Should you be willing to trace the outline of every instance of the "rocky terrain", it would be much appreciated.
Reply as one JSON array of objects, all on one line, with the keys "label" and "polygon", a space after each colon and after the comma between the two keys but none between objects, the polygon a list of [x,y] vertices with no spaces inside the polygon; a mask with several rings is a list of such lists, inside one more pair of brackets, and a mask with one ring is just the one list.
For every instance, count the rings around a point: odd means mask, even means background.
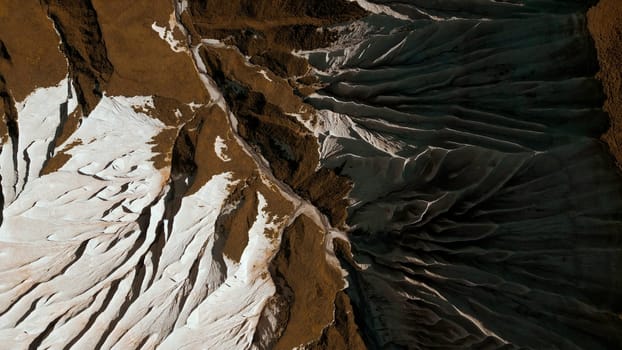
[{"label": "rocky terrain", "polygon": [[622,179],[620,175],[621,82],[622,6],[615,1],[543,0],[334,1],[168,0],[107,1],[103,0],[0,0],[0,165],[0,345],[11,349],[622,349]]}]

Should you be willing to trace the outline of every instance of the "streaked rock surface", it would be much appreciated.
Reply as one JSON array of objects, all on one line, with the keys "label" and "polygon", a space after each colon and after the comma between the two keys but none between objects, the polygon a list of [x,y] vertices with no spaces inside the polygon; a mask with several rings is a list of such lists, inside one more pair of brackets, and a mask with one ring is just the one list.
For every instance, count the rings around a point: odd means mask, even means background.
[{"label": "streaked rock surface", "polygon": [[384,3],[405,16],[421,18],[415,21],[395,19],[382,13],[343,27],[342,41],[330,48],[306,53],[326,86],[307,101],[320,110],[322,163],[353,179],[348,221],[355,264],[349,270],[349,292],[359,313],[365,339],[377,348],[503,348],[610,349],[622,346],[622,321],[620,317],[621,267],[620,212],[622,208],[620,178],[612,160],[598,138],[607,129],[607,117],[601,110],[603,98],[600,85],[593,77],[599,68],[586,25],[584,5],[555,1],[523,1],[518,4],[485,1],[439,2],[427,9],[424,2]]}]

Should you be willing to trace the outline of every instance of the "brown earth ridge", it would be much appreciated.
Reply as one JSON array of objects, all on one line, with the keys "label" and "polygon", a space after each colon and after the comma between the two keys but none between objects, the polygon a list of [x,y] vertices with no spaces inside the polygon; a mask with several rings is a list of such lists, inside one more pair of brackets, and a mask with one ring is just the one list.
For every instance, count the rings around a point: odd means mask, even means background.
[{"label": "brown earth ridge", "polygon": [[[338,2],[333,3],[340,11],[308,2],[305,7],[292,1],[287,2],[283,5],[260,2],[193,3],[190,13],[199,19],[181,17],[193,37],[219,38],[234,48],[202,47],[200,53],[209,74],[219,87],[232,111],[238,119],[239,134],[258,150],[268,161],[274,175],[304,197],[308,198],[329,217],[333,225],[342,225],[345,221],[349,181],[327,169],[315,170],[319,157],[316,139],[302,124],[285,112],[302,112],[308,118],[312,118],[313,110],[303,103],[298,91],[308,89],[306,81],[314,82],[306,62],[290,53],[292,49],[309,49],[327,45],[332,39],[330,31],[317,31],[321,26],[359,17],[363,14],[360,8]],[[359,333],[347,295],[339,291],[342,287],[340,275],[323,260],[324,234],[305,217],[297,219],[284,234],[281,250],[273,260],[271,273],[277,284],[277,295],[273,303],[290,310],[280,313],[282,332],[279,339],[270,343],[270,348],[287,349],[310,342],[306,347],[314,349],[365,349],[364,344]],[[253,65],[263,66],[272,73],[271,82],[261,79],[256,69],[245,64],[245,55]],[[282,19],[274,10],[281,7],[289,9],[291,18]],[[328,18],[331,13],[341,14],[337,19]],[[223,11],[205,11],[207,7]]]},{"label": "brown earth ridge", "polygon": [[600,0],[598,4],[590,9],[587,15],[588,19],[588,28],[594,40],[597,51],[600,68],[597,77],[602,83],[605,94],[607,98],[604,105],[604,110],[610,115],[611,125],[608,131],[602,136],[616,160],[618,167],[622,170],[622,2],[615,0]]},{"label": "brown earth ridge", "polygon": [[[202,84],[190,51],[176,52],[152,30],[152,22],[165,27],[176,3],[162,0],[125,3],[100,0],[28,0],[19,3],[13,1],[0,3],[0,113],[5,114],[0,129],[0,139],[15,138],[19,133],[17,112],[14,106],[36,88],[54,86],[67,74],[77,94],[79,108],[62,120],[53,143],[54,148],[62,145],[96,106],[103,96],[153,96],[155,108],[146,112],[167,126],[153,141],[154,165],[164,173],[172,189],[164,216],[171,221],[180,207],[182,198],[195,192],[215,175],[229,170],[239,182],[226,201],[234,210],[219,216],[216,224],[217,248],[233,261],[238,261],[248,242],[248,232],[257,213],[257,192],[265,197],[271,212],[281,218],[293,213],[293,208],[276,187],[268,185],[262,179],[255,160],[238,145],[226,111],[210,102],[211,95]],[[318,48],[328,45],[336,35],[325,27],[363,17],[366,12],[353,2],[281,0],[277,1],[194,1],[179,17],[188,32],[187,38],[176,28],[173,34],[184,45],[198,45],[202,39],[220,39],[227,47],[204,45],[200,47],[200,57],[225,98],[227,107],[238,122],[238,135],[266,160],[272,174],[295,193],[320,209],[334,227],[343,227],[346,217],[347,196],[351,185],[349,180],[328,169],[316,169],[319,162],[318,143],[314,136],[294,114],[312,123],[315,111],[301,98],[318,87],[305,60],[292,54],[292,50]],[[270,271],[277,287],[274,304],[279,306],[279,337],[270,343],[281,350],[303,345],[312,349],[365,349],[357,327],[341,273],[326,257],[327,232],[302,213],[284,232],[280,249],[273,260]],[[41,176],[59,169],[70,159],[69,146],[47,159]],[[163,223],[157,230],[158,237],[148,250],[155,266],[165,243]],[[224,137],[231,163],[222,161],[212,151],[216,136]],[[100,345],[114,326],[114,322],[103,333]],[[196,279],[198,263],[190,273],[190,280]],[[126,308],[136,299],[135,295],[124,303]],[[138,220],[149,222],[148,211]],[[193,102],[201,106],[194,109],[189,107]],[[139,292],[140,283],[131,287]],[[46,337],[43,333],[36,343]]]}]

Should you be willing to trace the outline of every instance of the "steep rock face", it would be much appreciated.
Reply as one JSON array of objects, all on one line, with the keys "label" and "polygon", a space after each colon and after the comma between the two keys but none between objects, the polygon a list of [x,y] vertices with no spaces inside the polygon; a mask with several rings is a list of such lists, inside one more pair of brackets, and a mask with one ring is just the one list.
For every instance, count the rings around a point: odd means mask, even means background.
[{"label": "steep rock face", "polygon": [[106,85],[113,71],[112,65],[107,56],[106,47],[99,25],[97,14],[91,1],[45,0],[43,3],[49,17],[52,21],[61,41],[61,49],[67,58],[70,76],[76,85],[77,98],[85,114],[89,113],[96,106],[106,89]]},{"label": "steep rock face", "polygon": [[[289,306],[287,324],[282,335],[275,344],[274,349],[291,349],[301,344],[309,343],[319,338],[324,328],[333,321],[333,305],[336,295],[343,286],[340,280],[340,272],[334,269],[323,259],[324,251],[324,239],[325,233],[309,219],[305,217],[299,217],[284,233],[280,251],[273,260],[271,272],[277,283],[281,284],[277,289],[282,296],[286,299]],[[360,341],[359,334],[355,333],[351,336],[355,340]]]},{"label": "steep rock face", "polygon": [[239,122],[238,127],[240,136],[256,147],[262,156],[266,158],[274,175],[285,182],[297,192],[309,199],[328,215],[333,225],[341,225],[345,219],[346,199],[349,188],[348,179],[336,176],[333,171],[327,169],[315,170],[319,160],[318,145],[315,137],[303,124],[290,114],[286,114],[287,110],[299,112],[304,111],[309,115],[308,107],[303,105],[302,100],[290,92],[286,99],[282,97],[291,87],[285,85],[276,91],[270,88],[254,90],[252,86],[246,85],[252,78],[248,76],[249,72],[239,72],[224,65],[223,60],[231,61],[240,58],[234,52],[211,49],[205,49],[200,52],[208,73],[223,92],[226,101]]}]

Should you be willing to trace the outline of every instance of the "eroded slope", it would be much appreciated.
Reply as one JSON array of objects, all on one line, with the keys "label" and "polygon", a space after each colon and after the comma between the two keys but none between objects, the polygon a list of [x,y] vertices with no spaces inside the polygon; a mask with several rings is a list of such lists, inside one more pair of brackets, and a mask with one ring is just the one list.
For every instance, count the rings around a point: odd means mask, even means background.
[{"label": "eroded slope", "polygon": [[3,215],[0,227],[0,336],[10,348],[187,349],[209,348],[252,349],[476,348],[509,349],[530,348],[607,349],[621,347],[620,292],[622,182],[599,137],[608,127],[600,84],[594,77],[599,65],[586,25],[587,1],[390,1],[135,1],[131,2],[49,0],[0,3],[0,124]]},{"label": "eroded slope", "polygon": [[526,1],[512,2],[440,1],[429,7],[424,1],[401,2],[381,1],[402,16],[379,14],[342,27],[344,32],[332,48],[305,52],[325,87],[306,99],[321,112],[316,132],[322,144],[322,163],[353,179],[348,219],[354,262],[346,255],[342,260],[350,273],[348,291],[367,343],[376,348],[504,348],[608,349],[621,347],[620,297],[622,252],[620,241],[620,177],[605,146],[598,139],[608,126],[600,83],[594,78],[599,64],[586,26],[586,2]]},{"label": "eroded slope", "polygon": [[[314,114],[284,78],[251,63],[239,51],[232,53],[241,68],[214,66],[210,57],[223,48],[201,38],[193,28],[200,27],[195,7],[182,2],[134,2],[129,6],[97,0],[84,2],[50,1],[2,8],[3,30],[1,53],[3,130],[1,158],[3,217],[0,234],[3,246],[1,331],[6,345],[15,348],[269,348],[275,345],[285,348],[307,344],[362,343],[351,314],[342,273],[331,253],[330,222],[343,223],[348,183],[333,174],[325,179],[315,171],[319,161],[316,140],[296,117],[286,113]],[[242,103],[221,85],[221,77],[259,91],[269,109]],[[255,110],[264,131],[272,130],[284,149],[272,154],[268,137],[254,132],[241,108]],[[35,34],[18,30],[29,15],[40,41],[33,49],[17,44]],[[313,30],[331,22],[312,10],[307,15]],[[340,204],[325,202],[321,182],[339,189],[331,196]],[[324,273],[314,276],[303,260],[316,261]],[[45,73],[37,70],[42,58],[55,59]],[[364,12],[352,4],[338,3],[360,16]],[[325,217],[311,202],[324,200]],[[292,249],[302,253],[283,260],[283,252]],[[319,294],[307,294],[307,284],[324,290]],[[287,296],[278,286],[282,283],[294,291]],[[304,60],[287,54],[287,58],[305,66]],[[302,144],[290,135],[306,135]],[[292,8],[292,17],[307,10]],[[306,310],[312,310],[317,317],[304,317]],[[299,152],[290,160],[287,149]],[[269,85],[278,83],[284,94]],[[297,33],[296,25],[285,31]]]}]

